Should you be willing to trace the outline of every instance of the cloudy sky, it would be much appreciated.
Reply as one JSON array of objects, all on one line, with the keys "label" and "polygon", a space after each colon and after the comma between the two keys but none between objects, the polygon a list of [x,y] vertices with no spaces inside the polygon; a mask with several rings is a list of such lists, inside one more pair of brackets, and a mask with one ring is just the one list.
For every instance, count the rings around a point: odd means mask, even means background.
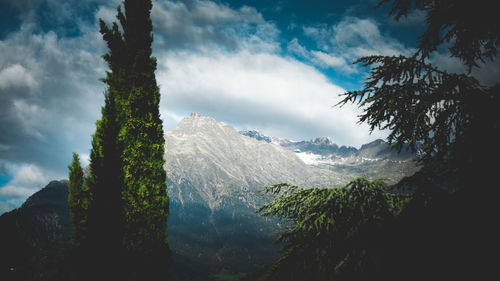
[{"label": "cloudy sky", "polygon": [[[296,140],[305,140],[327,135],[339,144],[355,146],[386,136],[386,132],[376,131],[370,134],[367,126],[356,124],[359,109],[355,106],[333,107],[339,100],[339,93],[361,88],[367,70],[351,64],[358,57],[377,54],[390,55],[411,54],[424,27],[424,15],[416,11],[397,23],[386,17],[389,6],[374,10],[376,0],[351,1],[294,0],[290,1],[241,0],[235,1],[182,0],[156,0],[152,12],[155,39],[152,52],[158,59],[157,79],[162,93],[161,114],[166,129],[171,129],[184,117],[194,111],[226,122],[238,129],[257,129],[266,134]],[[109,23],[114,20],[119,0],[0,0],[0,213],[19,206],[26,198],[52,180],[67,177],[67,166],[74,150],[87,162],[95,120],[99,119],[105,85],[98,79],[105,76],[106,66],[101,57],[107,50],[98,31],[98,17]],[[460,70],[460,63],[448,57],[445,49],[433,55],[433,61],[447,69]],[[485,83],[498,76],[498,68],[493,68],[481,74]]]}]

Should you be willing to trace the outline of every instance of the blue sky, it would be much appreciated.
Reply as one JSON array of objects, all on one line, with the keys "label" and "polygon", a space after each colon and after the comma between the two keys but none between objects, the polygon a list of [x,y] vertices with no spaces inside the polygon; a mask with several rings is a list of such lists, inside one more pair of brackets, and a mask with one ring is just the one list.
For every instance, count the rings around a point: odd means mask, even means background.
[{"label": "blue sky", "polygon": [[[152,54],[158,58],[157,78],[162,96],[160,111],[166,129],[171,129],[184,117],[194,112],[213,117],[238,129],[257,129],[268,135],[298,140],[305,140],[327,135],[341,145],[357,146],[386,136],[388,132],[374,131],[371,135],[367,126],[357,124],[357,117],[361,111],[354,105],[332,108],[339,100],[339,94],[362,87],[367,70],[351,64],[357,58],[367,55],[408,55],[413,52],[419,35],[425,26],[423,13],[413,12],[398,23],[387,17],[388,5],[375,10],[377,0],[356,1],[265,1],[155,0],[152,12],[155,39]],[[65,178],[72,151],[77,152],[87,162],[95,120],[99,119],[105,85],[98,80],[105,75],[106,66],[101,57],[107,50],[98,31],[97,19],[101,18],[109,23],[114,20],[119,0],[0,0],[0,132],[0,213],[18,206],[31,194],[47,184],[50,180]],[[459,61],[450,58],[445,48],[436,52],[431,58],[434,63],[451,71],[464,71]],[[478,74],[486,84],[498,75],[498,68],[493,67]]]}]

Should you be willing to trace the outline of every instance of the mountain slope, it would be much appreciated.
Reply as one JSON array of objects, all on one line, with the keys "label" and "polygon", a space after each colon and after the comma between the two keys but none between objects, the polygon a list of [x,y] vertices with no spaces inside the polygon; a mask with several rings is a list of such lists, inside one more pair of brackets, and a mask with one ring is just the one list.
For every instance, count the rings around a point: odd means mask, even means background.
[{"label": "mountain slope", "polygon": [[[256,207],[255,191],[263,187],[275,183],[285,181],[295,184],[309,187],[340,184],[349,180],[346,176],[330,171],[319,170],[307,165],[292,152],[281,147],[250,138],[244,137],[224,122],[219,123],[212,118],[203,116],[193,113],[190,117],[184,118],[173,131],[166,132],[166,169],[172,182],[179,184],[185,180],[189,181],[192,185],[198,187],[198,195],[213,209],[220,208],[221,199],[226,196],[241,196],[240,201],[251,207]],[[179,201],[190,200],[191,196],[187,195],[173,186],[170,190],[171,198]]]},{"label": "mountain slope", "polygon": [[[277,255],[277,247],[273,246],[274,234],[278,229],[275,222],[259,217],[254,213],[257,208],[269,200],[257,191],[265,186],[283,181],[307,187],[336,185],[348,181],[350,175],[308,166],[292,152],[282,147],[243,136],[224,122],[217,122],[212,118],[194,114],[184,119],[171,131],[166,132],[166,166],[171,204],[171,216],[169,222],[169,240],[174,254],[178,255],[177,260],[189,261],[193,270],[203,267],[213,274],[225,268],[240,272],[249,272],[261,268],[273,260]],[[193,280],[196,276],[180,276]]]},{"label": "mountain slope", "polygon": [[[339,146],[328,138],[318,138],[312,141],[295,142],[263,135],[256,132],[247,131],[247,135],[238,132],[224,122],[218,122],[212,118],[194,113],[183,119],[173,130],[165,133],[166,145],[166,166],[171,204],[171,215],[169,223],[169,237],[173,252],[177,255],[177,260],[183,260],[195,265],[189,271],[204,268],[213,274],[225,268],[235,271],[248,272],[260,269],[277,256],[277,248],[272,245],[274,234],[278,229],[275,221],[271,222],[259,217],[254,213],[257,208],[269,200],[257,191],[265,186],[281,182],[285,182],[305,187],[339,187],[359,176],[365,176],[371,178],[386,178],[391,184],[416,171],[415,163],[409,160],[398,161],[394,151],[390,151],[387,143],[378,141],[365,145],[359,150],[352,147]],[[325,162],[320,165],[310,165],[305,157],[318,154]],[[194,279],[196,276],[182,276],[182,279]]]},{"label": "mountain slope", "polygon": [[67,181],[52,181],[45,187],[28,198],[24,204],[19,208],[0,216],[0,280],[65,280],[64,275],[65,265],[71,249],[72,237],[72,229],[67,202]]}]

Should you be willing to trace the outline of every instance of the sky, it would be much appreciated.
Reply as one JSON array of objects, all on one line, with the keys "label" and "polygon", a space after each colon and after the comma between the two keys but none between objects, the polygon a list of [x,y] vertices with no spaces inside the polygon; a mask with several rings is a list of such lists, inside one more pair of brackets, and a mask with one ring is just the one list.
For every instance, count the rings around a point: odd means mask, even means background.
[{"label": "sky", "polygon": [[[329,136],[338,144],[356,147],[379,138],[385,138],[389,132],[376,130],[371,133],[367,125],[356,123],[363,109],[351,104],[335,107],[344,92],[361,88],[369,70],[351,63],[358,58],[367,55],[412,55],[418,42],[418,37],[425,27],[425,15],[421,12],[413,12],[398,22],[387,16],[389,5],[374,10],[377,0],[334,1],[312,0],[275,1],[253,0],[223,1],[197,0],[155,0],[151,14],[154,35],[153,54],[158,60],[156,75],[161,94],[160,113],[166,130],[170,130],[183,118],[194,112],[226,122],[237,130],[256,129],[267,135],[297,140],[307,140],[322,136]],[[67,178],[67,165],[71,162],[72,152],[79,153],[84,165],[88,164],[91,137],[103,103],[105,86],[99,79],[105,76],[106,65],[101,57],[107,50],[98,29],[99,17],[108,23],[115,21],[116,9],[121,0],[0,0],[0,213],[19,207],[26,198],[47,184],[50,180]],[[432,62],[450,71],[465,71],[457,59],[450,58],[445,48],[432,55]],[[499,76],[497,63],[474,74],[486,85]]]}]

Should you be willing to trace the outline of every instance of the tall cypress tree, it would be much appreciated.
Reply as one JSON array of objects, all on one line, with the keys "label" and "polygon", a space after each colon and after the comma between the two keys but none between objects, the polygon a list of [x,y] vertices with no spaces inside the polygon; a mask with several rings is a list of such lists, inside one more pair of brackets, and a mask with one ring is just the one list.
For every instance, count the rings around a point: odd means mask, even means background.
[{"label": "tall cypress tree", "polygon": [[131,63],[131,69],[129,77],[130,87],[130,93],[128,97],[126,111],[128,119],[123,125],[120,137],[124,144],[123,161],[123,167],[125,188],[124,193],[126,226],[125,243],[130,250],[145,253],[151,253],[166,246],[166,221],[168,214],[168,197],[166,191],[166,173],[164,169],[164,141],[162,123],[159,117],[159,109],[160,93],[155,79],[156,59],[150,56],[152,52],[151,45],[153,40],[150,13],[152,6],[151,1],[132,1],[124,1],[126,21],[122,20],[122,25]]},{"label": "tall cypress tree", "polygon": [[98,121],[96,128],[96,132],[93,137],[93,147],[91,153],[90,173],[88,183],[88,187],[92,192],[92,203],[89,209],[89,236],[91,247],[98,249],[101,254],[100,257],[107,258],[114,257],[121,249],[121,242],[123,235],[123,211],[121,195],[123,184],[121,170],[121,154],[122,152],[121,143],[117,140],[120,128],[117,116],[117,109],[114,91],[108,91],[105,97],[105,105],[102,110],[102,119]]},{"label": "tall cypress tree", "polygon": [[[167,263],[169,250],[166,238],[166,223],[169,212],[169,201],[166,189],[166,173],[164,169],[164,143],[162,123],[159,117],[159,104],[160,96],[154,73],[156,69],[156,59],[150,56],[152,52],[151,45],[153,40],[150,13],[153,2],[142,0],[124,0],[124,14],[119,6],[117,17],[124,33],[115,22],[110,28],[100,19],[100,31],[110,51],[103,56],[110,69],[102,81],[108,85],[101,120],[96,122],[96,131],[93,136],[87,187],[92,192],[92,201],[88,214],[89,237],[86,241],[89,249],[87,253],[96,252],[96,261],[89,264],[100,271],[103,259],[125,262],[126,273],[122,277],[132,278],[154,276],[162,267],[157,265]],[[117,256],[126,256],[125,261]]]}]

